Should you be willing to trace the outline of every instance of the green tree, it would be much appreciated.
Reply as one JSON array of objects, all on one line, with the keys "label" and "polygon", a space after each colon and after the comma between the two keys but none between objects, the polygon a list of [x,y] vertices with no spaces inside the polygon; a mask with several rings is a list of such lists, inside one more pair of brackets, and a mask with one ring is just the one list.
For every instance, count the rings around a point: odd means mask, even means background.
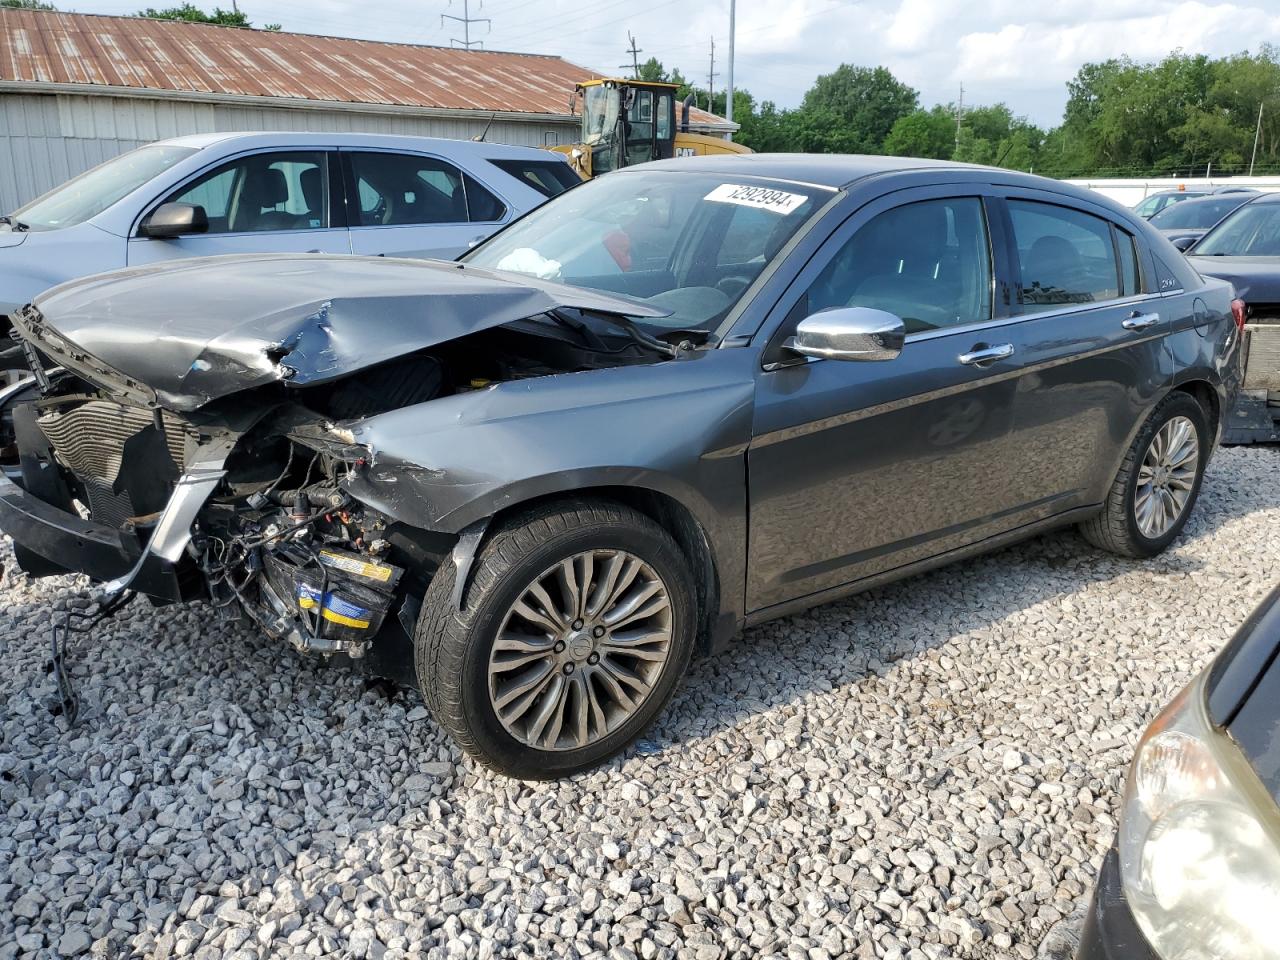
[{"label": "green tree", "polygon": [[55,11],[58,9],[52,4],[41,1],[43,0],[0,0],[0,8],[27,9],[32,10]]},{"label": "green tree", "polygon": [[[136,16],[153,19],[161,19],[239,27],[253,27],[247,15],[237,10],[228,11],[215,7],[212,13],[208,13],[190,3],[185,2],[179,6],[164,8],[148,8],[138,12]],[[280,31],[281,24],[269,24],[259,28],[268,31]]]},{"label": "green tree", "polygon": [[639,66],[639,71],[638,78],[645,81],[656,82],[669,80],[666,71],[662,63],[655,57],[651,57]]},{"label": "green tree", "polygon": [[916,110],[899,118],[892,127],[883,144],[883,152],[890,155],[945,159],[950,159],[954,148],[955,130],[954,118],[939,104],[929,111]]},{"label": "green tree", "polygon": [[918,107],[918,92],[899,81],[884,67],[869,68],[843,64],[832,73],[819,76],[804,98],[797,118],[796,133],[801,138],[794,148],[808,152],[878,153],[896,122]]},{"label": "green tree", "polygon": [[795,150],[792,128],[793,112],[778,109],[773,101],[764,101],[760,107],[740,116],[738,112],[739,101],[735,90],[735,121],[741,125],[741,129],[735,137],[736,141],[757,152],[786,152]]}]

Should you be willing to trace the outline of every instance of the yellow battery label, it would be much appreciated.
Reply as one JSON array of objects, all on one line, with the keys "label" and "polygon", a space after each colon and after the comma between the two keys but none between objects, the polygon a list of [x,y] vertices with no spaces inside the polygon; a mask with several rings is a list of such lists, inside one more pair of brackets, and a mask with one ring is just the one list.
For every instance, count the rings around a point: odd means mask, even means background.
[{"label": "yellow battery label", "polygon": [[393,570],[390,566],[340,555],[327,550],[320,550],[320,557],[325,565],[356,575],[386,583],[392,575]]}]

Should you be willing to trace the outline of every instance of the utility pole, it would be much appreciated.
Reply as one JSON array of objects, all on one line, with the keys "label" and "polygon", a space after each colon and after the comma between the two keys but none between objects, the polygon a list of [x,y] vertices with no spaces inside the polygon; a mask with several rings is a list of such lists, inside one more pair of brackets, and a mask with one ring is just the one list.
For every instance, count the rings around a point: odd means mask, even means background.
[{"label": "utility pole", "polygon": [[[470,36],[470,24],[475,23],[484,23],[491,28],[491,18],[471,18],[469,14],[469,0],[463,0],[464,15],[460,17],[455,15],[441,14],[441,24],[443,28],[445,20],[453,20],[462,24],[464,31],[464,39],[460,41],[455,38],[451,38],[451,45],[457,45],[469,51],[474,45],[483,48],[483,41],[479,40],[471,41]],[[477,5],[482,8],[482,1]]]},{"label": "utility pole", "polygon": [[[639,80],[638,54],[644,50],[637,48],[635,39],[632,35],[630,31],[628,31],[629,48],[625,51],[631,54],[632,60],[633,78]],[[624,64],[618,68],[625,70],[628,65]]]},{"label": "utility pole", "polygon": [[[736,0],[730,0],[729,42],[727,77],[726,118],[731,124],[733,122],[734,76],[734,55],[736,24]],[[732,141],[732,131],[728,135],[728,139]]]},{"label": "utility pole", "polygon": [[1264,103],[1260,102],[1256,127],[1255,132],[1255,139],[1253,147],[1249,169],[1249,176],[1253,176],[1255,160],[1259,142]]},{"label": "utility pole", "polygon": [[962,81],[960,85],[959,99],[956,112],[956,123],[955,146],[958,151],[960,143],[960,136],[963,114],[963,96],[964,90]]},{"label": "utility pole", "polygon": [[717,74],[714,69],[715,59],[715,46],[714,37],[712,37],[711,42],[710,63],[708,77],[708,111],[714,113],[714,80]]}]

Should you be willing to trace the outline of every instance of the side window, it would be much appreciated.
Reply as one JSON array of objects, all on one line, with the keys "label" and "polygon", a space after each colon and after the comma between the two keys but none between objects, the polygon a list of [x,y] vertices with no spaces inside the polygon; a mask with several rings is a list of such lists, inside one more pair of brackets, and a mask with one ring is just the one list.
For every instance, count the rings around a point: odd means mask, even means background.
[{"label": "side window", "polygon": [[356,153],[349,154],[359,202],[358,226],[377,226],[461,223],[499,219],[505,210],[501,202],[450,163],[430,157],[384,153]]},{"label": "side window", "polygon": [[582,182],[580,178],[567,163],[557,160],[520,160],[491,159],[489,162],[513,177],[548,197],[553,197]]},{"label": "side window", "polygon": [[442,161],[427,157],[386,153],[349,153],[359,200],[358,226],[381,226],[467,222],[466,198],[462,183],[462,174],[455,167]]},{"label": "side window", "polygon": [[465,175],[466,195],[470,222],[492,222],[502,219],[506,212],[506,207],[498,198],[469,175]]},{"label": "side window", "polygon": [[1121,292],[1123,296],[1132,296],[1142,292],[1142,284],[1135,238],[1125,231],[1118,228],[1115,231],[1116,244],[1118,248],[1121,280]]},{"label": "side window", "polygon": [[866,306],[900,315],[910,333],[987,320],[992,316],[990,247],[982,201],[969,197],[925,201],[894,208],[877,215],[854,234],[818,277],[808,292],[807,313],[844,306]]},{"label": "side window", "polygon": [[214,169],[174,192],[164,200],[203,206],[209,221],[208,233],[251,232],[327,228],[329,223],[327,156],[323,151],[257,154],[239,158]]},{"label": "side window", "polygon": [[1020,261],[1021,277],[1021,302],[1025,305],[1054,305],[1088,303],[1119,297],[1119,274],[1110,222],[1075,209],[1052,204],[1010,199],[1008,205]]}]

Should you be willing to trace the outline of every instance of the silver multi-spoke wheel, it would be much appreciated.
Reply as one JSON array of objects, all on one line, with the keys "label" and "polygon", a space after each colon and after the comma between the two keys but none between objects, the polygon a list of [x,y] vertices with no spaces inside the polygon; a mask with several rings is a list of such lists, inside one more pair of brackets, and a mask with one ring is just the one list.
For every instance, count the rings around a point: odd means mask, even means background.
[{"label": "silver multi-spoke wheel", "polygon": [[1193,491],[1199,466],[1199,441],[1195,425],[1186,416],[1175,416],[1166,422],[1153,437],[1139,468],[1135,487],[1134,514],[1140,532],[1149,539],[1157,539],[1165,535],[1181,518]]},{"label": "silver multi-spoke wheel", "polygon": [[588,746],[617,729],[641,707],[655,687],[672,648],[672,611],[668,588],[650,565],[623,550],[601,549],[577,553],[546,570],[524,589],[504,618],[489,655],[488,682],[491,705],[506,731],[524,744],[543,750],[570,750]]}]

